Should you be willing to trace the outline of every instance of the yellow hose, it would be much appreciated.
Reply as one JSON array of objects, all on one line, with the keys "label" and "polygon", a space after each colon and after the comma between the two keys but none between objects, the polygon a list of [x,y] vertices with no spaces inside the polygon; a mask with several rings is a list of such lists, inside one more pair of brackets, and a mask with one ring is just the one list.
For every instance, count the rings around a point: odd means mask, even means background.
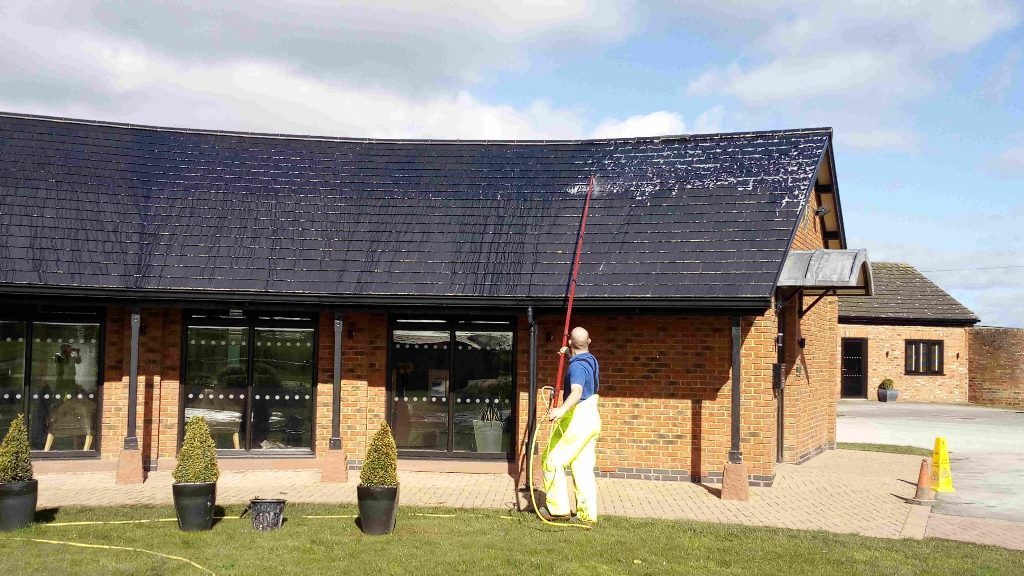
[{"label": "yellow hose", "polygon": [[186,558],[138,548],[93,544],[41,539],[21,538],[4,538],[7,540],[33,542],[68,546],[84,548],[120,550],[145,553],[168,559],[184,562],[206,573],[216,576],[214,572]]}]

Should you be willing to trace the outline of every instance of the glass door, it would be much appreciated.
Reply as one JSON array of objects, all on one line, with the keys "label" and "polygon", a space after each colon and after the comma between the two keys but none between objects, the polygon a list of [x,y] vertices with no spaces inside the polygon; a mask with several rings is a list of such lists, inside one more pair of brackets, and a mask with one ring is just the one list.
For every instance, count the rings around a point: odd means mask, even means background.
[{"label": "glass door", "polygon": [[441,329],[395,329],[392,334],[392,388],[394,392],[392,407],[392,421],[397,447],[401,449],[447,450],[449,435],[449,395],[451,347],[451,334],[445,322]]},{"label": "glass door", "polygon": [[240,451],[309,450],[313,448],[313,405],[315,393],[315,332],[313,319],[281,317],[253,313],[231,316],[191,316],[185,332],[184,422],[195,415],[206,418],[218,450]]},{"label": "glass door", "polygon": [[506,455],[511,448],[514,410],[514,337],[511,321],[486,322],[457,320],[396,320],[392,326],[390,366],[391,420],[398,448],[456,455]]}]

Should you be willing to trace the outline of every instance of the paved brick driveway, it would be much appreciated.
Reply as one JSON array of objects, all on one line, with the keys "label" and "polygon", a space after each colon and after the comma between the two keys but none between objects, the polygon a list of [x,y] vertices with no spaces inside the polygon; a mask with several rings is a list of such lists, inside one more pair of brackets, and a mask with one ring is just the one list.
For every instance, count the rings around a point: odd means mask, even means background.
[{"label": "paved brick driveway", "polygon": [[[919,508],[913,510],[897,496],[911,496],[920,458],[910,456],[844,451],[827,452],[801,466],[782,465],[774,488],[752,488],[750,502],[720,501],[710,488],[688,483],[609,479],[598,479],[604,514],[640,517],[668,518],[853,533],[879,537],[924,537],[924,525]],[[40,474],[40,508],[77,505],[96,506],[136,504],[166,504],[171,502],[171,474],[166,471],[153,473],[144,485],[114,486],[114,473]],[[403,504],[471,508],[514,509],[517,494],[512,480],[506,475],[401,472]],[[218,485],[218,502],[239,503],[256,496],[285,498],[294,502],[355,502],[356,474],[345,484],[320,484],[317,470],[224,472]]]}]

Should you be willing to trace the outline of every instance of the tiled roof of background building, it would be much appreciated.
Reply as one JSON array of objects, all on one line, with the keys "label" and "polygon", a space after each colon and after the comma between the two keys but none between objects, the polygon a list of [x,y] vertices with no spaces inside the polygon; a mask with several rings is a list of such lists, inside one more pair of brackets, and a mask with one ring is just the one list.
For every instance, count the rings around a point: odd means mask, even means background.
[{"label": "tiled roof of background building", "polygon": [[840,321],[853,321],[890,322],[897,324],[930,323],[973,324],[979,321],[976,315],[910,265],[904,263],[872,262],[871,266],[874,285],[874,295],[844,297],[839,299],[839,311]]},{"label": "tiled roof of background building", "polygon": [[832,133],[829,129],[588,141],[502,142],[369,140],[261,135],[156,128],[0,114],[0,289],[33,286],[118,289],[137,292],[170,291],[346,296],[360,295],[510,299],[559,298],[564,294],[587,183],[592,174],[599,178],[589,217],[577,295],[582,302],[609,299],[632,301],[766,300],[770,296],[798,217]]}]

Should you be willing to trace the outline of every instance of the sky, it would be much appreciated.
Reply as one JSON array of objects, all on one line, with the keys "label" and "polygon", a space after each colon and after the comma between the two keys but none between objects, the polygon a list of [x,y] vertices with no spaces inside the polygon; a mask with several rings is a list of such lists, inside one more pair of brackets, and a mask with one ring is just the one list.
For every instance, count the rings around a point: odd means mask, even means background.
[{"label": "sky", "polygon": [[2,0],[0,8],[0,111],[182,127],[359,137],[499,138],[594,138],[829,126],[834,128],[838,182],[849,248],[867,248],[870,260],[909,262],[974,311],[986,325],[1024,327],[1024,3],[998,0],[813,1],[453,0],[276,0],[179,2]]}]

